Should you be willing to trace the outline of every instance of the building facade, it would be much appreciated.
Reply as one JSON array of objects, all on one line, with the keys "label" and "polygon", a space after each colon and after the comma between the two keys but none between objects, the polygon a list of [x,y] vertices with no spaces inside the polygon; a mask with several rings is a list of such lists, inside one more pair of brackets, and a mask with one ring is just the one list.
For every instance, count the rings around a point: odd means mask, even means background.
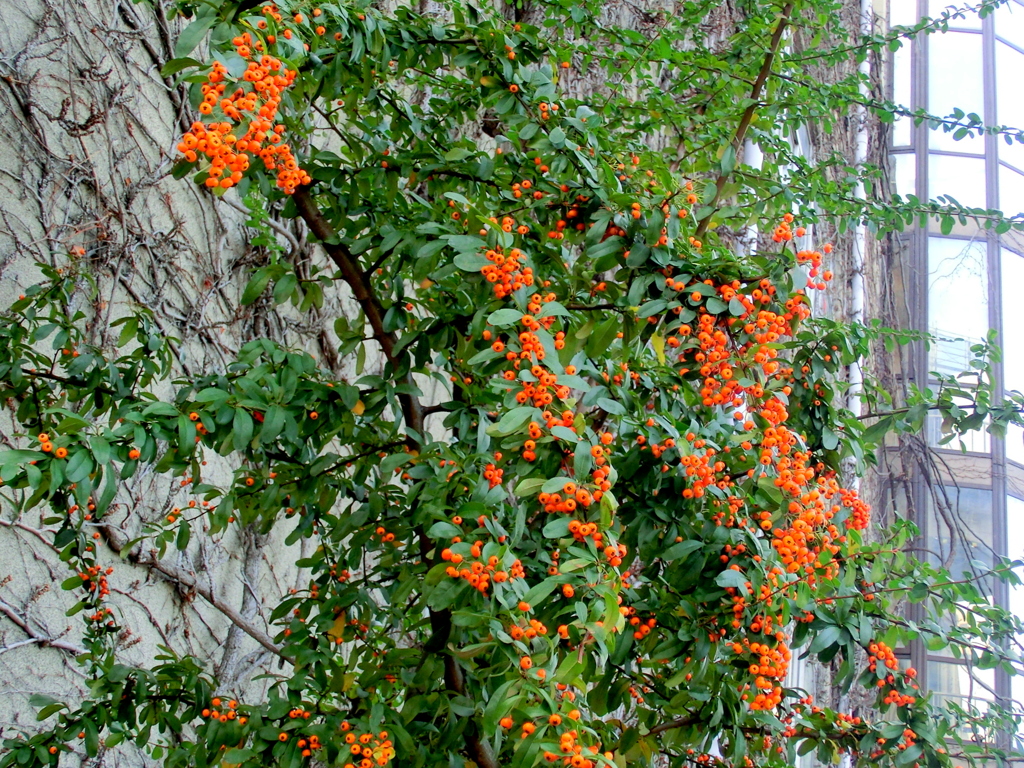
[{"label": "building facade", "polygon": [[[999,392],[1024,391],[1024,305],[1015,292],[1024,282],[1024,238],[1010,233],[999,235],[970,221],[943,232],[937,222],[904,231],[898,241],[907,277],[903,298],[912,326],[935,335],[935,344],[919,346],[904,374],[908,383],[936,388],[936,374],[955,375],[968,368],[972,346],[995,332],[1003,356],[993,366]],[[1014,426],[1003,440],[980,431],[942,446],[940,417],[933,415],[927,420],[925,443],[933,453],[934,472],[921,472],[911,480],[913,515],[921,531],[918,546],[933,563],[947,567],[955,579],[964,573],[981,576],[997,557],[1024,557],[1024,431]],[[891,100],[937,116],[974,113],[984,125],[1024,126],[1024,101],[1020,97],[1020,80],[1024,72],[1024,4],[1009,0],[984,18],[973,12],[952,16],[945,32],[918,36],[891,55]],[[1024,210],[1024,144],[1006,142],[1003,135],[964,135],[904,116],[896,120],[890,133],[894,188],[898,194],[928,200],[945,196],[972,208],[999,210],[1012,216]],[[977,669],[945,652],[930,651],[923,642],[908,652],[930,689],[955,705],[984,709],[991,700],[1024,699],[1024,682],[998,669]],[[891,0],[888,17],[891,25],[912,25],[922,17],[942,14],[944,3],[925,0]],[[990,599],[1024,617],[1024,591],[982,579]]]}]

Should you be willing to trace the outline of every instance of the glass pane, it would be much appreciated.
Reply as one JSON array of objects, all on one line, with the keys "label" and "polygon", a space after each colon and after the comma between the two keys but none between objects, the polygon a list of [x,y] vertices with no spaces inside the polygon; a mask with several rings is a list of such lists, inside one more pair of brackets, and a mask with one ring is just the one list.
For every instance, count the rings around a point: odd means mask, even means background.
[{"label": "glass pane", "polygon": [[[1024,559],[1024,501],[1013,496],[1007,496],[1007,556],[1012,559]],[[1024,618],[1024,586],[1010,586],[1009,607],[1018,618]],[[1024,576],[1024,570],[1017,571]]]},{"label": "glass pane", "polygon": [[1024,5],[1011,0],[1009,2],[998,7],[994,14],[996,35],[1024,49]]},{"label": "glass pane", "polygon": [[[962,664],[936,662],[929,660],[928,665],[928,676],[929,688],[934,692],[933,699],[940,707],[947,704],[968,712],[976,711],[980,714],[986,713],[989,705],[995,698],[995,674],[993,669],[984,670]],[[972,739],[977,735],[980,741],[989,741],[994,734],[988,733],[974,734],[969,724],[965,723],[958,731],[965,739]]]},{"label": "glass pane", "polygon": [[920,19],[917,9],[917,0],[891,0],[890,5],[890,24],[894,26],[898,25],[903,26],[908,26],[917,23]]},{"label": "glass pane", "polygon": [[[952,3],[947,0],[930,0],[929,5],[929,16],[933,18],[938,18],[948,7],[955,10],[964,8],[972,4],[961,1]],[[981,29],[981,22],[976,13],[965,12],[962,18],[958,18],[952,17],[949,22],[950,26],[962,28],[977,29]]]},{"label": "glass pane", "polygon": [[[994,561],[992,548],[993,542],[992,496],[991,490],[942,486],[929,495],[929,516],[927,522],[929,559],[933,564],[946,568],[954,579],[962,577],[966,574],[975,575],[991,567]],[[984,590],[991,587],[988,579],[978,586]],[[979,561],[980,565],[975,565],[971,561]]]},{"label": "glass pane", "polygon": [[[928,83],[928,111],[936,116],[943,117],[950,115],[956,108],[982,116],[984,110],[982,56],[982,35],[969,33],[948,32],[929,36],[927,40],[929,54]],[[929,132],[929,148],[982,154],[984,150],[984,137],[966,137],[959,141],[953,139],[953,133],[946,133],[942,128]]]},{"label": "glass pane", "polygon": [[[1007,539],[1008,543],[1007,556],[1014,560],[1024,558],[1024,501],[1012,496],[1008,496],[1006,501],[1007,505]],[[1009,588],[1009,609],[1019,618],[1024,618],[1024,586],[1011,586]],[[1015,709],[1019,710],[1024,702],[1024,676],[1012,676],[1011,681],[1012,698],[1017,702]],[[1022,569],[1017,569],[1018,575],[1024,576]],[[1008,444],[1010,439],[1008,434]]]},{"label": "glass pane", "polygon": [[929,445],[944,450],[960,451],[961,442],[968,452],[989,454],[991,450],[990,434],[984,429],[969,432],[959,437],[955,437],[941,446],[939,442],[943,436],[942,431],[942,415],[937,413],[930,413],[927,418],[926,427],[926,438]]},{"label": "glass pane", "polygon": [[[1021,96],[1021,80],[1024,75],[1024,55],[1002,42],[996,42],[996,123],[1024,129],[1024,100]],[[1003,137],[999,137],[997,142],[1000,159],[1024,171],[1024,144],[1015,142],[1008,146]],[[1016,15],[1024,21],[1024,8],[1016,6]]]},{"label": "glass pane", "polygon": [[[896,104],[912,109],[911,78],[911,41],[904,41],[903,46],[893,53],[893,100]],[[906,146],[911,144],[912,136],[912,119],[905,117],[901,117],[894,120],[893,127],[892,141],[894,146]]]},{"label": "glass pane", "polygon": [[1024,464],[1024,428],[1013,425],[1009,425],[1005,439],[1006,455],[1009,460],[1022,464]]},{"label": "glass pane", "polygon": [[[931,154],[929,158],[929,197],[934,199],[941,195],[949,195],[965,206],[986,208],[985,170],[984,159]],[[934,138],[934,132],[929,135]]]},{"label": "glass pane", "polygon": [[1017,215],[1024,212],[1024,175],[1002,165],[999,169],[999,209],[1008,215]]},{"label": "glass pane", "polygon": [[932,342],[930,353],[930,369],[949,374],[956,374],[966,370],[971,359],[970,346],[986,337],[989,325],[988,318],[987,264],[985,243],[930,236],[928,248],[929,280],[928,301],[929,331],[938,338]]},{"label": "glass pane", "polygon": [[939,662],[930,662],[928,670],[929,688],[947,698],[955,697],[962,706],[967,706],[968,700],[975,706],[984,706],[984,702],[992,702],[995,698],[995,675],[993,669],[980,669],[962,664]]},{"label": "glass pane", "polygon": [[900,195],[905,197],[910,194],[916,195],[916,155],[913,153],[902,153],[893,155],[895,191]]},{"label": "glass pane", "polygon": [[1004,389],[1024,392],[1024,341],[1021,337],[1021,333],[1024,329],[1024,303],[1017,294],[1024,285],[1024,257],[1004,247],[1001,252],[1002,321],[1001,340],[1004,365],[1003,369]]}]

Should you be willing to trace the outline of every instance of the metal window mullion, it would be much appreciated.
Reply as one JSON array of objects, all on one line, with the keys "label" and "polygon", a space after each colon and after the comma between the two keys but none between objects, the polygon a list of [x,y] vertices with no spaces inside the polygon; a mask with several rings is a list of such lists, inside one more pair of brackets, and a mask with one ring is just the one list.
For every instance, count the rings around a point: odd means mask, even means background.
[{"label": "metal window mullion", "polygon": [[[1006,463],[1005,440],[992,437],[990,441],[992,475],[993,548],[997,556],[1005,557],[1008,549],[1006,511]],[[991,14],[982,20],[983,48],[983,70],[984,124],[997,125],[997,100],[995,59],[996,51],[995,18]],[[988,261],[989,324],[999,335],[999,345],[1005,338],[1002,325],[1001,257],[998,237],[993,229],[987,229],[986,234]],[[986,199],[988,209],[1000,209],[999,186],[998,135],[985,134]],[[995,679],[997,697],[1007,701],[1012,694],[1009,674],[997,667]],[[993,597],[995,604],[1006,607],[1009,600],[1007,585],[999,579],[993,579]],[[1002,398],[1003,367],[1001,361],[992,364],[995,383],[995,398]]]},{"label": "metal window mullion", "polygon": [[[927,227],[914,226],[910,234],[908,252],[911,272],[910,289],[911,322],[914,327],[928,331],[928,288]],[[916,35],[911,42],[911,90],[912,110],[927,109],[928,35]],[[911,140],[916,152],[916,188],[918,199],[930,200],[928,165],[929,129],[925,121],[912,127]],[[919,528],[918,546],[926,546],[928,532],[927,489],[919,473],[915,473],[911,485],[914,502],[914,522]],[[924,342],[915,342],[910,375],[911,381],[919,387],[927,387],[928,353]],[[927,649],[921,637],[911,641],[909,648],[912,662],[919,672],[919,684],[922,690],[928,690],[928,677]],[[909,618],[918,622],[924,618],[920,604],[909,604]],[[917,0],[918,19],[928,15],[928,0]]]}]

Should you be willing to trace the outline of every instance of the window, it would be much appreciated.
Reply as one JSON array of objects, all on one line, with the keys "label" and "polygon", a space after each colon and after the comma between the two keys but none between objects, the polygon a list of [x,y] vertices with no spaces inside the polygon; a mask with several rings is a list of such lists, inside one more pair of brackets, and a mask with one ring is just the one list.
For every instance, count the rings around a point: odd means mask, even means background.
[{"label": "window", "polygon": [[997,37],[1024,49],[1024,6],[1016,0],[1009,0],[1009,2],[999,6],[994,13],[994,26]]},{"label": "window", "polygon": [[956,374],[966,369],[971,356],[970,347],[986,337],[989,326],[988,309],[987,256],[984,242],[931,236],[928,240],[928,329],[938,340],[933,342],[929,360],[930,369],[944,374]]},{"label": "window", "polygon": [[[1001,248],[1002,315],[1001,344],[1003,352],[1003,386],[1005,391],[1015,390],[1024,393],[1024,348],[1018,343],[1011,343],[1012,336],[1024,329],[1024,305],[1019,296],[1020,286],[1024,286],[1024,256],[1006,248]],[[1005,448],[1007,459],[1024,465],[1024,429],[1017,427],[1010,427],[1006,437]]]},{"label": "window", "polygon": [[[984,113],[983,89],[978,86],[982,81],[982,35],[973,33],[961,32],[951,32],[928,37],[929,62],[928,71],[928,109],[931,114],[942,117],[952,114],[957,107],[967,114],[974,113],[980,116]],[[953,132],[946,132],[940,128],[931,133],[929,140],[931,149],[984,154],[984,138],[975,136],[955,141]]]},{"label": "window", "polygon": [[[1020,98],[1021,73],[1024,73],[1024,53],[1002,42],[996,42],[995,58],[997,109],[996,120],[1000,124],[1016,127],[1024,127],[1024,99]],[[1011,164],[1024,172],[1024,145],[1016,142],[1008,146],[1000,136],[998,143],[998,151],[1000,160]],[[1024,27],[1024,6],[1018,6],[1016,15]],[[1020,45],[1024,45],[1024,38],[1019,38]]]},{"label": "window", "polygon": [[927,522],[927,545],[929,557],[932,563],[946,568],[954,579],[983,572],[994,564],[994,548],[992,501],[992,491],[987,489],[944,486],[930,497],[930,513]]},{"label": "window", "polygon": [[[999,208],[1008,215],[1015,215],[1024,212],[1024,175],[1005,165],[1001,165],[999,169]],[[1023,151],[1024,145],[1019,145]]]},{"label": "window", "polygon": [[[963,206],[986,208],[986,184],[985,161],[982,157],[976,158],[932,153],[929,157],[929,197],[934,199],[941,195],[952,197]],[[942,132],[932,132],[931,138],[942,136]]]}]

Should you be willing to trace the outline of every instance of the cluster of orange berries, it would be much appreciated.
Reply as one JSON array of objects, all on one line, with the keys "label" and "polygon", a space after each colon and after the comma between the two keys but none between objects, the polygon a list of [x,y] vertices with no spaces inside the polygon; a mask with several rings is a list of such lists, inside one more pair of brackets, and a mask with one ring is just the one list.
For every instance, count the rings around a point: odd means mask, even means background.
[{"label": "cluster of orange berries", "polygon": [[374,535],[378,536],[383,543],[391,543],[395,541],[395,534],[386,530],[383,526],[377,526],[374,531]]},{"label": "cluster of orange berries", "polygon": [[[915,731],[908,727],[900,733],[901,739],[896,743],[897,750],[904,751],[914,745],[918,736]],[[879,757],[883,754],[883,750],[877,749],[871,753],[872,758]],[[875,740],[879,746],[886,744],[887,739],[880,737]],[[938,753],[944,753],[945,749],[939,749]],[[914,763],[914,767],[920,764]]]},{"label": "cluster of orange berries", "polygon": [[[525,180],[520,183],[512,183],[513,196],[518,199],[522,197],[523,193],[528,191],[533,187],[533,183],[529,180]],[[514,225],[514,220],[509,217],[504,217],[502,221],[502,229],[506,232],[511,232]],[[529,227],[521,223],[516,229],[514,230],[523,236],[529,232]],[[532,199],[539,200],[544,197],[544,193],[539,190],[532,191]],[[546,170],[548,166],[541,166]]]},{"label": "cluster of orange berries", "polygon": [[527,626],[523,627],[518,624],[512,624],[509,628],[509,634],[513,640],[519,641],[523,639],[532,640],[534,637],[547,635],[548,629],[543,623],[535,619],[529,619]]},{"label": "cluster of orange berries", "polygon": [[369,768],[386,766],[396,754],[393,743],[387,731],[358,733],[352,730],[352,725],[346,721],[341,724],[341,730],[347,733],[344,738],[345,743],[349,745],[349,750],[355,763],[347,763],[344,768]]},{"label": "cluster of orange berries", "polygon": [[584,523],[574,519],[569,522],[569,532],[577,542],[583,542],[588,538],[592,538],[596,545],[600,545],[603,538],[602,534],[598,529],[597,523]]},{"label": "cluster of orange berries", "polygon": [[[476,542],[471,545],[469,554],[474,560],[463,565],[465,559],[464,555],[449,548],[442,549],[441,556],[443,561],[452,563],[444,570],[449,578],[461,578],[485,596],[492,583],[500,583],[525,577],[525,570],[519,558],[514,561],[507,571],[500,568],[500,562],[497,556],[491,555],[486,561],[482,560],[482,542]],[[454,546],[460,543],[461,538],[457,537],[451,541]]]},{"label": "cluster of orange berries", "polygon": [[107,607],[108,608],[101,608],[87,617],[92,621],[99,622],[106,620],[109,627],[114,625],[113,615],[114,613],[111,608]]},{"label": "cluster of orange berries", "polygon": [[892,649],[881,640],[870,643],[868,648],[870,655],[868,658],[869,671],[876,672],[877,664],[881,663],[886,669],[894,670],[898,668],[898,662]]},{"label": "cluster of orange berries", "polygon": [[688,485],[682,492],[683,498],[702,498],[705,494],[705,489],[712,486],[728,487],[731,480],[728,475],[718,476],[725,468],[724,462],[715,460],[718,451],[709,447],[705,448],[705,440],[696,440],[693,447],[698,450],[704,448],[704,452],[681,456],[679,462],[685,468],[684,472]]},{"label": "cluster of orange berries", "polygon": [[238,702],[233,699],[225,701],[218,697],[211,699],[211,704],[210,708],[204,708],[201,713],[203,718],[214,719],[224,723],[238,719],[239,724],[243,725],[247,722],[247,718],[243,716],[239,717],[237,712]]},{"label": "cluster of orange berries", "polygon": [[[177,147],[188,162],[196,162],[201,155],[209,161],[208,177],[204,183],[208,187],[230,188],[238,183],[249,167],[251,157],[259,156],[268,171],[276,171],[278,188],[290,195],[300,184],[309,183],[310,177],[300,169],[288,143],[282,143],[283,125],[274,123],[284,92],[294,81],[298,71],[285,68],[279,59],[265,54],[255,61],[252,48],[263,46],[258,40],[254,43],[249,32],[231,40],[238,54],[248,63],[239,85],[233,92],[227,94],[227,69],[220,63],[215,61],[202,89],[203,99],[198,111],[208,116],[218,108],[228,120],[207,125],[200,121],[194,122]],[[244,134],[238,136],[232,130],[248,117],[252,116]]]},{"label": "cluster of orange berries", "polygon": [[774,708],[781,700],[781,692],[772,680],[782,681],[787,674],[792,654],[783,639],[778,639],[779,632],[776,636],[778,643],[773,647],[765,643],[754,642],[744,639],[743,644],[735,643],[732,650],[736,653],[741,653],[746,648],[752,656],[748,669],[751,675],[756,676],[755,687],[767,693],[758,693],[750,703],[751,709],[757,710]]},{"label": "cluster of orange berries", "polygon": [[[488,463],[485,467],[484,478],[488,480],[490,489],[502,484],[503,474],[503,469],[497,467],[497,465],[493,463]],[[496,460],[500,460],[501,453],[496,454]]]},{"label": "cluster of orange berries", "polygon": [[[562,764],[574,768],[594,768],[597,764],[593,758],[600,753],[600,745],[592,745],[585,747],[578,742],[579,734],[576,728],[562,732],[559,736],[559,743],[558,752],[544,751],[544,760],[549,763],[555,763],[561,760]],[[556,726],[562,723],[560,715],[554,714],[549,719],[549,724]],[[609,761],[613,759],[613,755],[609,752],[603,756]]]},{"label": "cluster of orange berries", "polygon": [[[629,624],[634,628],[633,637],[637,640],[641,640],[651,633],[651,632],[657,625],[656,619],[652,617],[644,621],[640,617],[633,615],[629,620]],[[631,608],[627,610],[635,613],[635,609]]]},{"label": "cluster of orange berries", "polygon": [[[532,402],[535,407],[543,408],[552,404],[556,398],[563,400],[569,396],[570,388],[566,386],[554,386],[557,379],[556,375],[547,371],[539,365],[531,367],[531,373],[538,378],[538,384],[528,381],[524,381],[521,389],[515,396],[516,401],[521,404]],[[553,386],[554,392],[549,391]]]},{"label": "cluster of orange berries", "polygon": [[[207,510],[212,509],[214,506],[211,501],[203,500],[199,502],[193,499],[187,503],[186,509],[195,509],[201,506],[202,509]],[[170,513],[165,518],[168,523],[171,524],[175,523],[184,510],[180,507],[174,507]]]},{"label": "cluster of orange berries", "polygon": [[[796,255],[796,260],[798,264],[809,265],[811,267],[808,274],[807,288],[823,290],[827,287],[827,283],[831,281],[833,277],[833,273],[829,270],[821,270],[823,259],[822,253],[815,251],[798,251]],[[825,254],[831,253],[832,248],[831,244],[826,244],[823,248]],[[820,280],[816,279],[820,276]]]},{"label": "cluster of orange berries", "polygon": [[773,241],[777,243],[788,242],[792,240],[794,236],[799,237],[803,237],[806,232],[803,227],[797,227],[795,232],[791,226],[794,219],[794,215],[788,213],[783,216],[783,220],[776,226],[773,232]]},{"label": "cluster of orange berries", "polygon": [[503,299],[515,291],[525,286],[533,286],[534,278],[532,268],[521,264],[524,255],[521,250],[514,248],[505,255],[500,247],[486,252],[485,258],[493,264],[484,267],[480,270],[488,281],[494,284],[493,288],[495,296],[499,299]]},{"label": "cluster of orange berries", "polygon": [[[556,103],[550,104],[546,102],[541,102],[538,106],[540,119],[543,121],[547,121],[552,117],[552,113],[557,113],[561,107]],[[546,172],[546,168],[541,172]]]},{"label": "cluster of orange berries", "polygon": [[110,595],[108,582],[106,577],[113,573],[113,567],[108,567],[105,569],[98,565],[93,565],[88,567],[83,571],[78,573],[79,578],[83,581],[83,587],[92,592],[101,599]]},{"label": "cluster of orange berries", "polygon": [[37,439],[40,444],[40,450],[45,453],[49,453],[53,452],[56,458],[61,459],[65,458],[68,453],[67,449],[63,447],[57,447],[55,451],[50,435],[44,432],[37,435]]},{"label": "cluster of orange berries", "polygon": [[[564,232],[565,228],[573,228],[578,231],[584,231],[587,227],[586,223],[579,219],[581,212],[580,204],[589,201],[589,198],[583,195],[578,195],[575,200],[566,211],[565,217],[556,221],[555,229],[548,232],[548,239],[561,240],[565,237]],[[603,236],[601,241],[616,234],[625,234],[625,231],[610,225]],[[560,189],[564,192],[568,192],[570,188],[566,185],[562,185]]]},{"label": "cluster of orange berries", "polygon": [[[916,696],[902,693],[893,688],[888,691],[883,699],[883,704],[888,705],[894,705],[898,707],[910,706],[917,701]],[[885,681],[879,681],[879,684],[884,684]]]},{"label": "cluster of orange berries", "polygon": [[[718,766],[726,764],[719,757],[704,753],[698,753],[692,748],[687,748],[686,753],[689,760],[703,766]],[[744,759],[749,763],[749,758]]]}]

